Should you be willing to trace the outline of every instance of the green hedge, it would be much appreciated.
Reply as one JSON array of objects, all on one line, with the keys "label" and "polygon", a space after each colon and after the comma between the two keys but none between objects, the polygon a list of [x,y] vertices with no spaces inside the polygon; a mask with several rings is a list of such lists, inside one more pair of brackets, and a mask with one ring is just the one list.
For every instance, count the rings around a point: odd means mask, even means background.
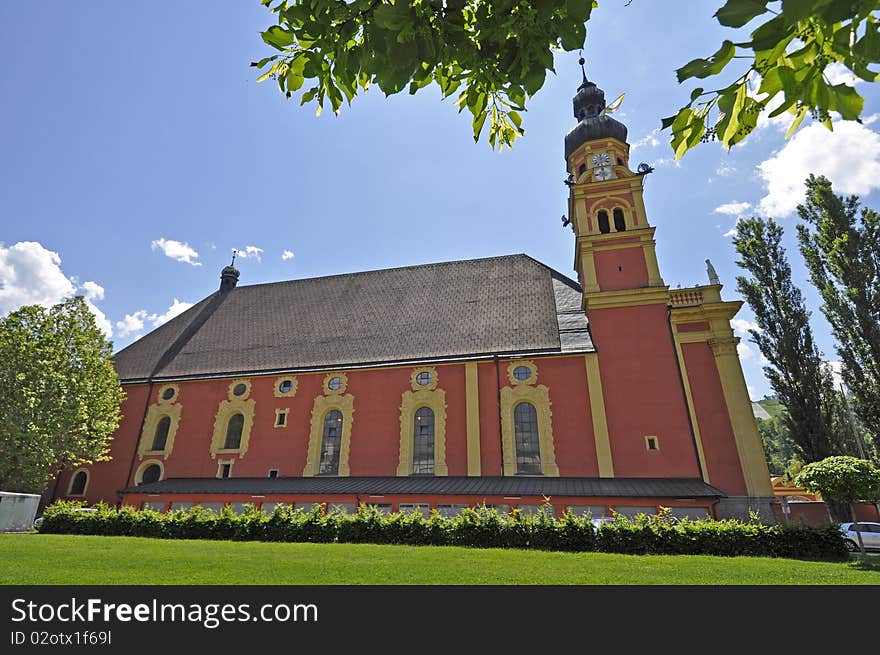
[{"label": "green hedge", "polygon": [[467,509],[450,519],[433,512],[427,519],[418,513],[384,514],[374,507],[362,505],[356,513],[326,512],[321,505],[308,511],[279,504],[270,515],[249,506],[238,516],[228,506],[219,514],[198,506],[185,510],[173,510],[166,513],[122,507],[118,509],[99,504],[93,512],[78,511],[78,503],[59,501],[46,509],[40,529],[41,533],[139,536],[152,538],[361,543],[516,548],[579,552],[589,551],[631,554],[671,554],[778,557],[825,560],[845,560],[849,557],[841,534],[835,524],[816,527],[801,524],[771,525],[733,520],[677,520],[664,513],[630,519],[620,515],[596,529],[590,520],[567,512],[560,520],[545,512],[527,517],[517,510],[508,515],[486,507]]}]

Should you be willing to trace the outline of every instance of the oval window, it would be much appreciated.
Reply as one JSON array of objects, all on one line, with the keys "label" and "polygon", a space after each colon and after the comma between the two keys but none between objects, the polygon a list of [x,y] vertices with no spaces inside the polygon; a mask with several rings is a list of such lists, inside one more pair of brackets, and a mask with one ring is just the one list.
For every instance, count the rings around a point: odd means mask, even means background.
[{"label": "oval window", "polygon": [[430,372],[424,371],[417,374],[416,380],[419,385],[424,386],[430,384],[432,380],[432,376]]},{"label": "oval window", "polygon": [[513,374],[514,377],[519,380],[522,381],[529,379],[532,375],[531,369],[525,366],[519,366],[514,369]]},{"label": "oval window", "polygon": [[247,391],[247,385],[243,383],[238,383],[233,389],[233,395],[240,396],[244,395]]},{"label": "oval window", "polygon": [[328,389],[335,391],[341,389],[343,385],[343,379],[337,376],[330,379],[328,383]]},{"label": "oval window", "polygon": [[165,400],[169,400],[174,397],[175,393],[175,389],[173,387],[169,387],[164,390],[162,394],[162,399]]},{"label": "oval window", "polygon": [[293,387],[293,383],[292,380],[283,380],[279,386],[279,391],[282,393],[286,393],[290,392]]}]

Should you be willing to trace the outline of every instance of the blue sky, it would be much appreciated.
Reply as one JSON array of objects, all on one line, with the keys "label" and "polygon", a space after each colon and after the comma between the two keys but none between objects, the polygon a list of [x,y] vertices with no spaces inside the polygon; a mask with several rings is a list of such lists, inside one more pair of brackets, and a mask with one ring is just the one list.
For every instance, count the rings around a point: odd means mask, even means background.
[{"label": "blue sky", "polygon": [[[573,234],[559,223],[567,204],[562,138],[574,124],[570,100],[581,79],[576,53],[559,53],[555,70],[523,116],[526,135],[512,151],[495,152],[471,139],[469,119],[433,89],[386,99],[374,88],[335,117],[284,99],[270,83],[255,84],[256,71],[247,64],[269,53],[258,35],[272,20],[257,0],[212,3],[92,2],[0,3],[0,233],[0,313],[30,302],[52,303],[74,292],[86,294],[117,350],[215,289],[233,248],[252,250],[236,263],[246,284],[523,252],[573,277]],[[860,194],[867,205],[879,206],[880,141],[875,122],[839,124],[833,134],[810,124],[785,142],[785,125],[770,120],[731,153],[707,143],[675,163],[659,121],[687,101],[690,88],[677,85],[674,71],[692,58],[710,55],[730,33],[710,18],[722,1],[686,0],[662,2],[603,0],[588,25],[587,72],[612,99],[627,92],[617,118],[628,125],[632,165],[644,160],[656,166],[645,187],[649,219],[655,226],[661,272],[670,286],[706,283],[704,260],[710,257],[725,287],[724,297],[736,299],[734,253],[729,234],[739,215],[772,214],[783,224],[794,271],[813,312],[817,341],[829,360],[835,359],[833,343],[805,274],[794,236],[795,208],[808,171],[829,175],[837,190]],[[742,331],[753,318],[746,306],[740,314],[741,358],[753,399],[769,392],[756,350]],[[860,83],[867,118],[880,110],[878,91]]]}]

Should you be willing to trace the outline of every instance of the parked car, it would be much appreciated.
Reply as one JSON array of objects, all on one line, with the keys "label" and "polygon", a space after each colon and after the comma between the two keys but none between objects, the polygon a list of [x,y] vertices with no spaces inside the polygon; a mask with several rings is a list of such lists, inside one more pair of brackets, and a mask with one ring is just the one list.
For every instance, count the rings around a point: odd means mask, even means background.
[{"label": "parked car", "polygon": [[[874,522],[865,522],[863,521],[858,523],[863,543],[866,550],[880,550],[880,523]],[[852,552],[859,551],[858,536],[855,529],[855,523],[843,523],[840,528],[845,538],[845,542],[848,549]]]},{"label": "parked car", "polygon": [[[95,512],[98,510],[94,508],[84,507],[78,507],[73,511],[82,512]],[[43,516],[40,516],[35,519],[33,524],[35,529],[39,529],[43,522]]]}]

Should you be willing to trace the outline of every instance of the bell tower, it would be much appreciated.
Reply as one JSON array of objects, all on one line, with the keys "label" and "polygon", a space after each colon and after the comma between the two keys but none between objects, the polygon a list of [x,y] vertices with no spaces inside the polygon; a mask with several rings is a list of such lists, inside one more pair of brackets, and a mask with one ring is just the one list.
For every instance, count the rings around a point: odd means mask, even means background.
[{"label": "bell tower", "polygon": [[584,76],[573,100],[574,115],[580,122],[565,136],[565,153],[570,191],[569,214],[576,237],[575,267],[584,291],[584,308],[602,303],[606,299],[622,297],[627,291],[640,290],[638,295],[643,298],[651,297],[665,302],[668,289],[660,274],[655,252],[654,229],[648,222],[643,200],[644,177],[650,169],[634,172],[629,169],[629,149],[626,126],[607,114],[604,92]]},{"label": "bell tower", "polygon": [[577,123],[564,138],[569,191],[568,217],[575,236],[575,267],[583,291],[582,300],[596,352],[595,361],[587,362],[591,401],[594,387],[602,394],[607,426],[607,441],[597,445],[600,477],[663,477],[698,478],[723,490],[728,497],[719,502],[719,515],[748,516],[748,508],[757,507],[767,516],[772,495],[765,461],[729,322],[743,303],[721,300],[719,280],[710,275],[709,284],[671,291],[661,276],[655,249],[655,228],[648,219],[643,198],[645,176],[654,169],[641,164],[635,172],[630,169],[626,126],[609,115],[603,91],[584,74],[572,103]]}]

